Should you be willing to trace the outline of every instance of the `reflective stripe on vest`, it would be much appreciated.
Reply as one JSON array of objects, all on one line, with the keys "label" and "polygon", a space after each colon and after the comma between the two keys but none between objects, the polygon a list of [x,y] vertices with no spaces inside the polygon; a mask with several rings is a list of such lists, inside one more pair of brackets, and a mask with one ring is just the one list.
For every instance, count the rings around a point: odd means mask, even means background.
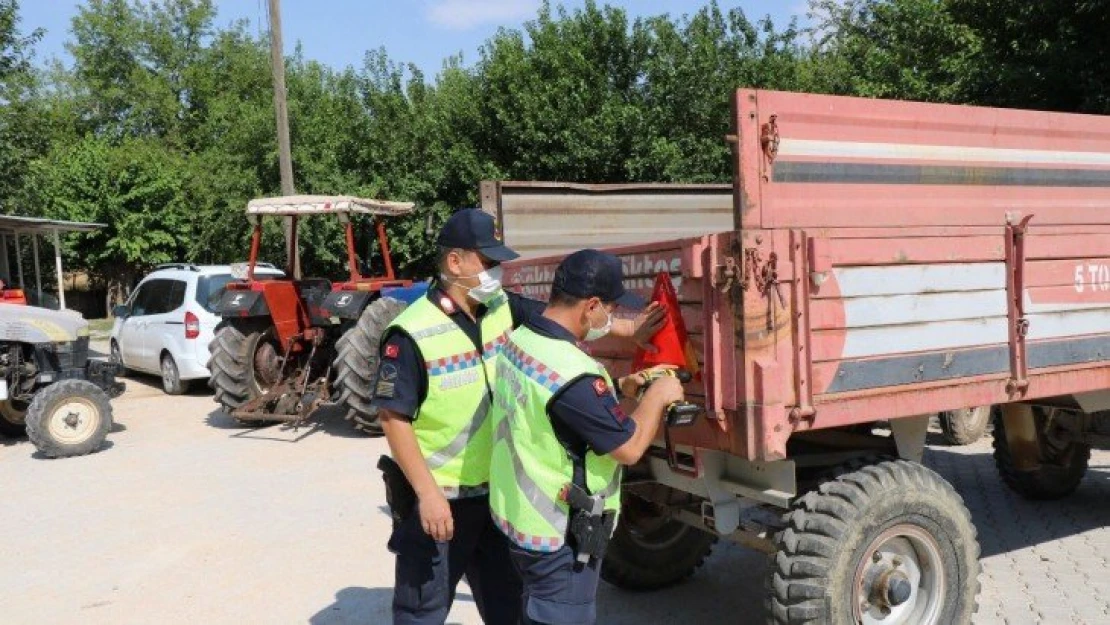
[{"label": "reflective stripe on vest", "polygon": [[[525,327],[512,334],[497,360],[497,382],[491,416],[494,422],[493,457],[491,464],[491,512],[495,522],[510,540],[525,549],[543,552],[556,551],[564,545],[570,507],[561,499],[562,489],[574,479],[574,464],[554,432],[547,409],[550,401],[562,387],[584,375],[601,375],[611,386],[611,380],[602,366],[568,342],[542,337]],[[609,456],[600,456],[588,450],[585,461],[588,490],[604,497],[606,510],[618,511],[621,466]]]},{"label": "reflective stripe on vest", "polygon": [[423,297],[408,307],[391,325],[403,331],[416,342],[424,361],[428,384],[426,397],[418,409],[413,428],[419,445],[434,479],[449,499],[461,494],[483,493],[488,480],[492,434],[488,418],[495,357],[505,343],[512,325],[511,313],[506,298],[502,298],[499,305],[490,307],[480,321],[480,330],[483,337],[492,337],[477,351],[471,338],[431,300]]}]

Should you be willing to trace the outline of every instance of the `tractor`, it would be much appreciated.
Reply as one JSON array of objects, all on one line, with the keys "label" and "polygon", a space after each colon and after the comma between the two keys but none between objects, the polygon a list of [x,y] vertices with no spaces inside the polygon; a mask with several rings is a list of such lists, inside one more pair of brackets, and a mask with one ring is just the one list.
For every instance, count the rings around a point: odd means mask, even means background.
[{"label": "tractor", "polygon": [[[216,311],[222,318],[210,347],[210,386],[214,389],[216,401],[243,426],[282,422],[300,426],[322,404],[333,401],[346,409],[346,417],[356,429],[372,434],[381,433],[375,410],[369,405],[371,388],[377,365],[379,339],[390,322],[427,287],[395,277],[383,217],[405,215],[413,210],[414,204],[338,196],[289,196],[251,200],[245,210],[253,229],[248,264],[237,267],[236,279],[228,284]],[[267,216],[290,218],[292,233],[286,276],[295,276],[297,220],[312,216],[335,216],[345,228],[349,280],[334,284],[326,279],[271,279],[255,275],[262,235],[262,219]],[[355,249],[355,225],[351,217],[359,214],[372,216],[385,275],[367,276],[369,264],[360,262]]]}]

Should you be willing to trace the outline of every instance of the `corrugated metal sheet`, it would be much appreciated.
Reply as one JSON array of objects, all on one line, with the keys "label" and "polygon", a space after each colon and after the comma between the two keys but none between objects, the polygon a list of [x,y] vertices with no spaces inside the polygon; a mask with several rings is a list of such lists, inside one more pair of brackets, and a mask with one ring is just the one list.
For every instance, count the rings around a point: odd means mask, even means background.
[{"label": "corrugated metal sheet", "polygon": [[488,181],[482,183],[482,208],[499,219],[506,244],[527,258],[562,254],[584,248],[609,248],[728,231],[733,228],[733,197],[731,184],[641,184],[593,185],[547,182]]}]

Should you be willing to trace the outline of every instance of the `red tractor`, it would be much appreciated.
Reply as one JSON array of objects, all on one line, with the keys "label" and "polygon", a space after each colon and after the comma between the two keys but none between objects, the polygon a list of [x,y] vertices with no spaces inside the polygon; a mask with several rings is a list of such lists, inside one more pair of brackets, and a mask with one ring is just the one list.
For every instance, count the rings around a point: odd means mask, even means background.
[{"label": "red tractor", "polygon": [[[223,319],[210,346],[210,385],[215,391],[215,399],[240,423],[303,422],[322,404],[333,400],[345,407],[356,428],[373,433],[380,430],[374,410],[369,406],[370,390],[378,356],[378,340],[386,327],[425,286],[395,277],[382,217],[409,214],[414,204],[336,196],[291,196],[252,200],[246,210],[253,229],[249,261],[239,280],[229,283],[217,309]],[[299,217],[333,215],[345,226],[349,280],[334,284],[325,279],[269,279],[254,275],[262,234],[262,216],[291,217],[294,243]],[[355,249],[355,227],[351,216],[358,214],[373,215],[385,275],[364,277]],[[294,276],[295,242],[289,251],[286,276]]]}]

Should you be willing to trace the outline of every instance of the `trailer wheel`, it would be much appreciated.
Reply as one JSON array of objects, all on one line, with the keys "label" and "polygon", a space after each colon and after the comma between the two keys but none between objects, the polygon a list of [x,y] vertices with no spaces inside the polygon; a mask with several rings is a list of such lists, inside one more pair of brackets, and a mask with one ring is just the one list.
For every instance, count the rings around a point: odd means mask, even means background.
[{"label": "trailer wheel", "polygon": [[[210,376],[209,385],[215,392],[215,399],[229,413],[250,400],[259,397],[281,381],[281,353],[273,338],[274,332],[272,325],[264,328],[241,325],[225,321],[217,329],[210,347],[211,357],[209,362]],[[253,425],[262,423],[261,421],[236,419],[239,423]]]},{"label": "trailer wheel", "polygon": [[689,578],[705,560],[717,540],[716,536],[676,520],[661,512],[654,504],[634,495],[626,494],[623,499],[621,516],[602,562],[601,577],[613,585],[630,590],[653,590],[673,585]]},{"label": "trailer wheel", "polygon": [[100,448],[112,426],[112,408],[107,394],[92,382],[78,379],[65,379],[39,390],[29,405],[26,419],[28,436],[37,449],[48,457],[55,458],[78,456],[90,453]]},{"label": "trailer wheel", "polygon": [[0,434],[9,437],[16,438],[24,436],[26,433],[25,421],[28,404],[25,402],[8,398],[10,399],[0,401]]},{"label": "trailer wheel", "polygon": [[357,323],[345,332],[337,342],[337,354],[335,364],[336,375],[335,386],[338,391],[338,403],[346,409],[346,419],[350,421],[355,429],[373,434],[382,434],[376,408],[370,405],[373,393],[372,387],[379,363],[379,347],[383,333],[389,325],[408,305],[404,302],[392,298],[384,297],[371,303],[362,313]]},{"label": "trailer wheel", "polygon": [[767,622],[776,625],[863,623],[909,623],[924,625],[967,625],[974,613],[979,585],[978,542],[969,513],[955,490],[937,474],[923,466],[903,460],[882,461],[842,475],[799,498],[784,517],[787,527],[776,535],[777,552],[771,564],[767,582]]},{"label": "trailer wheel", "polygon": [[993,438],[993,455],[997,469],[1004,483],[1010,488],[1024,497],[1033,500],[1052,500],[1062,498],[1077,490],[1088,468],[1091,450],[1089,445],[1058,439],[1048,424],[1048,413],[1041,407],[1032,407],[1038,435],[1039,467],[1031,471],[1017,469],[1007,441],[1004,420],[1000,411],[995,411],[993,418],[994,427]]},{"label": "trailer wheel", "polygon": [[938,414],[938,417],[945,441],[952,445],[967,445],[975,442],[981,438],[986,431],[991,419],[992,405],[948,411],[944,411]]}]

